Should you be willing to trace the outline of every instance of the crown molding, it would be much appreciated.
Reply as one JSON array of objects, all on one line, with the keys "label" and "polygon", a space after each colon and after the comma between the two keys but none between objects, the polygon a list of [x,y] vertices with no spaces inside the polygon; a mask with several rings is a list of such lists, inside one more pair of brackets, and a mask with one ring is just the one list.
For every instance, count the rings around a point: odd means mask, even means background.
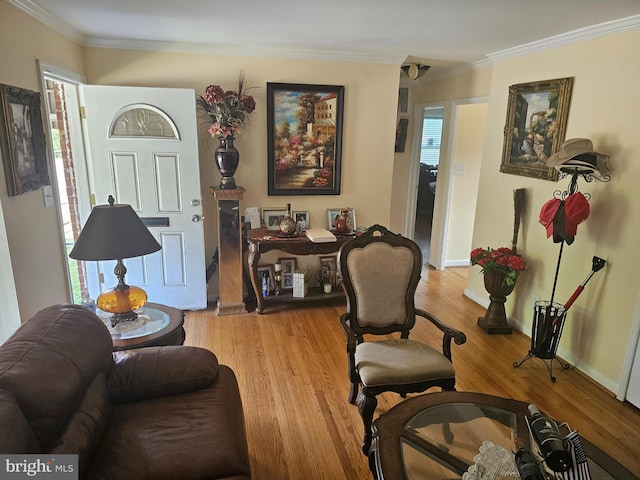
[{"label": "crown molding", "polygon": [[69,39],[75,43],[82,46],[86,40],[86,36],[80,32],[72,28],[66,23],[61,20],[30,0],[7,0],[7,2],[35,19],[46,26]]},{"label": "crown molding", "polygon": [[400,65],[406,57],[405,55],[390,55],[370,54],[362,52],[310,50],[301,49],[248,47],[233,45],[151,41],[124,39],[115,39],[91,37],[86,39],[83,46],[101,48],[111,48],[136,50],[210,54],[225,56],[234,56],[268,58],[278,58],[321,61],[334,61],[367,63]]},{"label": "crown molding", "polygon": [[566,45],[632,30],[640,28],[640,15],[637,15],[620,19],[602,23],[588,27],[582,28],[534,42],[492,53],[487,55],[490,60],[495,61],[527,54]]}]

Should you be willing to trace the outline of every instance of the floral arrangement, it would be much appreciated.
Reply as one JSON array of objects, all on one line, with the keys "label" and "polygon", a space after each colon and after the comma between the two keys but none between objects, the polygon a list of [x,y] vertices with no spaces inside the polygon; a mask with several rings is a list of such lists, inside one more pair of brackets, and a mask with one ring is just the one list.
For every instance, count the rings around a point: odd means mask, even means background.
[{"label": "floral arrangement", "polygon": [[208,130],[212,137],[217,137],[221,139],[231,137],[237,132],[247,119],[247,115],[251,114],[255,109],[256,104],[254,98],[246,93],[244,85],[244,77],[241,72],[238,79],[238,87],[237,91],[232,90],[224,91],[220,85],[210,85],[206,88],[204,96],[199,96],[197,103],[202,109],[212,123]]},{"label": "floral arrangement", "polygon": [[520,272],[526,269],[526,264],[523,258],[519,255],[515,253],[509,248],[502,247],[497,249],[487,248],[477,248],[471,251],[470,256],[471,264],[482,266],[481,273],[493,272],[506,274],[505,284],[509,285],[513,285]]}]

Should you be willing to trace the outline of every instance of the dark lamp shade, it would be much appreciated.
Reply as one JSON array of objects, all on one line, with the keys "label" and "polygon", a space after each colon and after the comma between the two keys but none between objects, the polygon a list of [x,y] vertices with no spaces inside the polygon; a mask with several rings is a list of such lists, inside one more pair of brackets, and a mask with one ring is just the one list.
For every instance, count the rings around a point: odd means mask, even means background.
[{"label": "dark lamp shade", "polygon": [[73,259],[98,261],[105,260],[117,260],[145,255],[158,251],[162,248],[129,204],[113,204],[111,205],[98,205],[94,207],[69,256]]}]

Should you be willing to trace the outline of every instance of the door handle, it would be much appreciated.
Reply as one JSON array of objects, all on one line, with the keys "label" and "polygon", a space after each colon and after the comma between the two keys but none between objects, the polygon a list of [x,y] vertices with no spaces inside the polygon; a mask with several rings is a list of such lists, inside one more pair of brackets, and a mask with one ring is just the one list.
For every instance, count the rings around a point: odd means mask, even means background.
[{"label": "door handle", "polygon": [[196,199],[192,199],[191,201],[191,205],[194,206],[199,206],[201,202],[199,201],[201,200]]},{"label": "door handle", "polygon": [[191,220],[195,223],[200,221],[200,219],[201,219],[199,215],[193,215]]}]

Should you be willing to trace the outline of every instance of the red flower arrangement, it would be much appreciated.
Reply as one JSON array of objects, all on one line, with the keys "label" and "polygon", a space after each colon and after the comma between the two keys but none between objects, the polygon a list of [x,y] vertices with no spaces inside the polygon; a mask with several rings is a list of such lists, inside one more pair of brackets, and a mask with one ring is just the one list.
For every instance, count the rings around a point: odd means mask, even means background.
[{"label": "red flower arrangement", "polygon": [[502,247],[497,249],[487,248],[477,248],[471,251],[470,256],[471,264],[482,266],[481,273],[492,272],[506,274],[505,283],[508,285],[513,285],[520,272],[526,269],[526,264],[524,260],[520,255],[516,254],[509,248]]},{"label": "red flower arrangement", "polygon": [[231,90],[225,91],[218,85],[210,85],[206,88],[204,96],[199,96],[197,103],[202,109],[212,123],[208,130],[212,137],[216,136],[220,138],[233,137],[235,133],[245,122],[248,115],[252,113],[255,109],[256,104],[254,98],[246,93],[244,86],[244,76],[240,73],[238,81],[238,91]]}]

